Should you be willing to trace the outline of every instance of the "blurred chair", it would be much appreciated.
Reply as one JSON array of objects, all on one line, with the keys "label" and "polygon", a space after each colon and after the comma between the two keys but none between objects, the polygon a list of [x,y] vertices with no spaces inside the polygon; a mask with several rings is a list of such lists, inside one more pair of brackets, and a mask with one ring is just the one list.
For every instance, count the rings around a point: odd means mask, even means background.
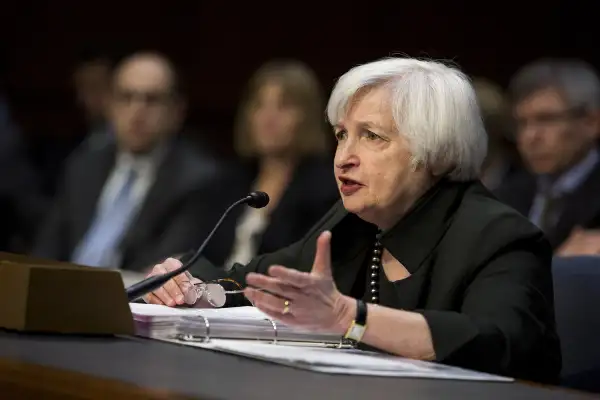
[{"label": "blurred chair", "polygon": [[600,256],[577,256],[575,257],[555,257],[553,264],[553,272],[557,328],[561,343],[563,362],[561,377],[562,384],[569,387],[596,392],[600,393],[600,312],[598,308],[600,304]]}]

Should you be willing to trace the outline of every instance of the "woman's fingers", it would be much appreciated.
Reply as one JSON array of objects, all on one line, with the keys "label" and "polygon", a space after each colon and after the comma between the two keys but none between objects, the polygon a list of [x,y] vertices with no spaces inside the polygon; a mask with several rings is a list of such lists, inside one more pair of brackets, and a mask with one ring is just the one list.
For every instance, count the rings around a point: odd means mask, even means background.
[{"label": "woman's fingers", "polygon": [[299,271],[281,266],[271,266],[268,271],[269,275],[273,277],[277,278],[289,285],[301,289],[315,284],[315,277],[308,273]]},{"label": "woman's fingers", "polygon": [[249,273],[246,277],[246,281],[249,285],[286,299],[296,299],[304,295],[299,289],[284,282],[280,279],[256,273]]},{"label": "woman's fingers", "polygon": [[331,240],[332,234],[328,231],[323,231],[317,239],[315,256],[313,266],[311,273],[318,276],[325,277],[332,277],[331,264]]},{"label": "woman's fingers", "polygon": [[[168,281],[165,285],[154,291],[151,295],[145,296],[145,301],[154,304],[162,304],[173,307],[174,306],[184,304],[186,299],[185,294],[193,288],[193,287],[187,274],[181,274],[180,275]],[[161,275],[177,269],[181,266],[181,261],[172,258],[169,258],[162,263],[155,266],[154,267],[148,276],[152,276]]]},{"label": "woman's fingers", "polygon": [[144,297],[145,302],[149,304],[161,305],[165,305],[158,297],[151,293]]},{"label": "woman's fingers", "polygon": [[290,301],[266,292],[253,288],[248,287],[244,291],[246,296],[255,306],[263,311],[277,315],[282,316],[286,305],[286,301],[290,304],[292,303]]}]

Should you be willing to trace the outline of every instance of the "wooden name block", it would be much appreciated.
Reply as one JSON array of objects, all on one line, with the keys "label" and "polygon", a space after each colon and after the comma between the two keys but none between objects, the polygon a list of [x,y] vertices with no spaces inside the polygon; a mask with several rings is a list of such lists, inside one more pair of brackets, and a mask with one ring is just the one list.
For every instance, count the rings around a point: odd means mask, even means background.
[{"label": "wooden name block", "polygon": [[134,335],[133,319],[121,276],[119,271],[81,266],[44,260],[6,253],[0,253],[0,328],[29,332],[38,332],[72,334]]}]

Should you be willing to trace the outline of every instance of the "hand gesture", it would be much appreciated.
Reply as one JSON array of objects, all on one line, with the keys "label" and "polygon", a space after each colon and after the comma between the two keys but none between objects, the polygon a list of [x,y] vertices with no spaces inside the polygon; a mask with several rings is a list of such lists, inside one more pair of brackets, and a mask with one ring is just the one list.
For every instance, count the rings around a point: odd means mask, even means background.
[{"label": "hand gesture", "polygon": [[245,290],[246,297],[258,308],[274,319],[279,320],[287,325],[326,331],[343,333],[348,328],[341,325],[347,311],[355,302],[350,298],[342,295],[337,289],[332,276],[330,250],[331,232],[325,231],[317,239],[315,259],[310,274],[281,266],[271,266],[268,271],[268,276],[255,273],[249,273],[246,278],[249,287]]}]

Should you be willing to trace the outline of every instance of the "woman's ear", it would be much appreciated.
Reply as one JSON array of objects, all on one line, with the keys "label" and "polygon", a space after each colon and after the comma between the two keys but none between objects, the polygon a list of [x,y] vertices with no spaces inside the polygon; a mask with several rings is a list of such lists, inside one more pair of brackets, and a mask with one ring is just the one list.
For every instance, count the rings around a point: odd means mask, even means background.
[{"label": "woman's ear", "polygon": [[448,175],[453,172],[456,168],[456,166],[454,165],[438,165],[431,168],[430,167],[430,171],[431,175],[435,178],[439,178]]},{"label": "woman's ear", "polygon": [[411,156],[411,159],[410,164],[412,172],[416,172],[424,168],[425,168],[425,164],[420,160],[413,156]]}]

